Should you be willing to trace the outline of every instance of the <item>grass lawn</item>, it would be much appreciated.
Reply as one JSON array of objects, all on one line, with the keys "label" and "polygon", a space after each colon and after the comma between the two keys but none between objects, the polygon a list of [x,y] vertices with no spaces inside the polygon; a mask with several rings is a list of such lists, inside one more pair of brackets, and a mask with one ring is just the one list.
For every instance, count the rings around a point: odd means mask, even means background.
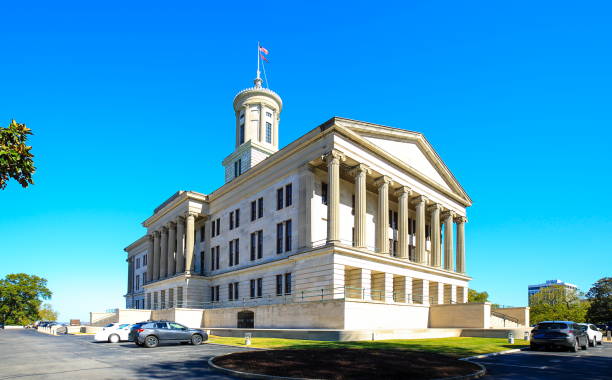
[{"label": "grass lawn", "polygon": [[[515,339],[515,344],[509,344],[506,339],[492,338],[459,337],[455,338],[396,340],[366,341],[343,342],[302,340],[271,338],[251,338],[251,347],[257,348],[282,349],[340,348],[361,349],[365,348],[376,349],[401,349],[432,352],[459,357],[466,357],[475,355],[502,351],[510,349],[528,347],[529,341]],[[221,344],[245,347],[244,338],[223,337],[211,336],[209,342]]]}]

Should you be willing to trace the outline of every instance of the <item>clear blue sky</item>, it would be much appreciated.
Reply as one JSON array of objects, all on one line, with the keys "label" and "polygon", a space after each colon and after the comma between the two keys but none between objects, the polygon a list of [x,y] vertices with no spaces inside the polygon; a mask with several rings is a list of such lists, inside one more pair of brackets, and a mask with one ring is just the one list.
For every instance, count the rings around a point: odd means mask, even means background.
[{"label": "clear blue sky", "polygon": [[163,2],[101,2],[12,2],[1,4],[2,30],[0,41],[0,124],[6,126],[12,118],[25,123],[36,133],[31,139],[37,167],[34,186],[24,190],[13,181],[0,195],[0,276],[21,271],[46,277],[54,294],[52,302],[63,320],[88,317],[88,311],[123,306],[127,270],[123,248],[146,232],[140,225],[162,201],[179,189],[209,193],[223,183],[221,160],[234,149],[233,95],[250,84],[254,76],[257,39],[270,50],[268,70],[270,85],[284,100],[280,137],[283,146],[334,115],[423,132],[474,200],[467,227],[467,265],[474,289],[487,290],[495,302],[513,305],[526,304],[527,285],[559,277],[586,290],[599,278],[612,275],[611,257],[612,69],[610,6],[605,2],[435,2],[280,2],[246,3]]}]

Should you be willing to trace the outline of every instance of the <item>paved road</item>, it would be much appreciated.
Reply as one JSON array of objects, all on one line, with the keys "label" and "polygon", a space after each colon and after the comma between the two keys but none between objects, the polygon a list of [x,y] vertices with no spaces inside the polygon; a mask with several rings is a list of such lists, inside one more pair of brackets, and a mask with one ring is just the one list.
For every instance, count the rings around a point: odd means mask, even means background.
[{"label": "paved road", "polygon": [[92,336],[51,336],[31,330],[0,330],[0,379],[59,379],[63,380],[80,378],[93,379],[152,379],[175,378],[188,379],[205,377],[209,379],[233,379],[208,368],[207,361],[210,357],[227,353],[246,350],[241,348],[209,344],[199,346],[183,345],[166,345],[151,349],[141,348],[132,343],[111,344],[107,343],[95,343]]},{"label": "paved road", "polygon": [[538,379],[573,380],[579,379],[590,380],[612,380],[612,344],[604,342],[603,346],[590,347],[585,351],[581,350],[576,353],[570,353],[566,351],[523,351],[519,353],[507,354],[474,360],[486,366],[488,375],[481,379],[504,380],[509,379],[534,380]]}]

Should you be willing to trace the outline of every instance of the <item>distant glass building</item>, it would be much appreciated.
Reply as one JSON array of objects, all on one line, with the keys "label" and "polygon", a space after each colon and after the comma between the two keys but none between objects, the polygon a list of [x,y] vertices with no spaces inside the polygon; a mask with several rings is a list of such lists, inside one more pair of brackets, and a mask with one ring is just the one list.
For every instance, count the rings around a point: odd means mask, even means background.
[{"label": "distant glass building", "polygon": [[531,296],[539,292],[543,288],[558,285],[563,286],[567,291],[571,291],[575,292],[578,291],[578,287],[575,285],[561,281],[557,279],[555,280],[548,280],[544,283],[535,285],[528,285],[528,297],[530,305],[531,303]]}]

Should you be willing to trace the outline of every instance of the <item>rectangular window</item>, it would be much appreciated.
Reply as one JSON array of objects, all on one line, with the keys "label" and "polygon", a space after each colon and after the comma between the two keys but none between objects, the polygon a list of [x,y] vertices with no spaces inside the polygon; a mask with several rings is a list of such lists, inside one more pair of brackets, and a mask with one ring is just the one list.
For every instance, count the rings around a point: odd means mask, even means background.
[{"label": "rectangular window", "polygon": [[266,117],[272,118],[270,117],[272,117],[272,113],[268,112],[266,112]]},{"label": "rectangular window", "polygon": [[234,265],[233,261],[234,257],[233,247],[234,243],[233,239],[232,241],[229,241],[229,248],[228,252],[229,254],[228,260],[229,262],[229,266],[233,266]]},{"label": "rectangular window", "polygon": [[229,229],[232,230],[233,230],[234,226],[234,213],[232,210],[229,215]]},{"label": "rectangular window", "polygon": [[245,128],[244,121],[242,121],[239,128],[239,144],[243,144],[245,141]]},{"label": "rectangular window", "polygon": [[258,233],[254,232],[252,233],[251,234],[250,256],[250,260],[253,261],[255,260],[256,256],[256,240],[257,234]]},{"label": "rectangular window", "polygon": [[235,282],[234,285],[234,299],[237,300],[239,299],[239,282]]},{"label": "rectangular window", "polygon": [[236,209],[234,215],[235,213],[235,219],[234,224],[235,222],[235,228],[238,228],[240,224],[240,209]]},{"label": "rectangular window", "polygon": [[272,125],[270,122],[266,122],[266,142],[268,143],[272,143]]},{"label": "rectangular window", "polygon": [[216,222],[216,235],[218,236],[220,233],[220,218],[218,218]]},{"label": "rectangular window", "polygon": [[281,188],[279,189],[277,189],[277,210],[279,210],[283,208],[283,189]]},{"label": "rectangular window", "polygon": [[250,296],[251,298],[255,298],[256,296],[256,280],[252,279],[251,281],[250,279]]},{"label": "rectangular window", "polygon": [[200,256],[200,273],[203,274],[204,274],[205,268],[205,252],[203,251],[201,251]]},{"label": "rectangular window", "polygon": [[352,195],[351,212],[352,215],[355,215],[355,195]]},{"label": "rectangular window", "polygon": [[277,226],[277,242],[276,246],[277,254],[279,254],[283,252],[283,223],[278,223]]},{"label": "rectangular window", "polygon": [[426,224],[425,229],[426,240],[429,241],[431,236],[431,226]]},{"label": "rectangular window", "polygon": [[136,290],[139,290],[140,284],[140,275],[136,275],[135,286]]},{"label": "rectangular window", "polygon": [[257,220],[256,219],[256,201],[252,201],[251,204],[251,221]]},{"label": "rectangular window", "polygon": [[238,265],[239,263],[239,239],[235,239],[234,242],[234,265]]},{"label": "rectangular window", "polygon": [[291,183],[285,186],[285,206],[287,207],[292,205],[292,185]]},{"label": "rectangular window", "polygon": [[257,248],[257,258],[260,259],[263,257],[263,231],[261,230],[257,232],[258,241]]},{"label": "rectangular window", "polygon": [[220,267],[220,246],[216,246],[216,260],[215,258],[216,264],[216,268],[214,269],[218,270]]},{"label": "rectangular window", "polygon": [[212,223],[211,228],[211,237],[215,237],[216,235],[215,236],[216,231],[216,227],[215,225],[216,221],[214,220],[210,223]]},{"label": "rectangular window", "polygon": [[281,296],[283,293],[283,275],[276,275],[276,294],[277,296]]},{"label": "rectangular window", "polygon": [[146,265],[147,265],[148,259],[148,255],[149,254],[143,256],[143,266]]},{"label": "rectangular window", "polygon": [[136,258],[136,269],[139,269],[140,267],[140,258]]},{"label": "rectangular window", "polygon": [[263,286],[262,278],[258,278],[257,281],[257,297],[260,298],[262,297],[262,284]]},{"label": "rectangular window", "polygon": [[328,205],[328,184],[326,183],[322,183],[322,196],[321,194],[322,200],[322,204],[327,205]]},{"label": "rectangular window", "polygon": [[292,282],[291,276],[292,278],[291,273],[286,273],[285,276],[285,294],[291,294],[292,292],[292,287],[291,280]]},{"label": "rectangular window", "polygon": [[211,271],[214,270],[215,270],[215,261],[216,257],[215,252],[215,247],[212,247],[211,250]]},{"label": "rectangular window", "polygon": [[142,284],[144,285],[146,282],[147,277],[147,273],[146,271],[142,273]]},{"label": "rectangular window", "polygon": [[258,218],[264,217],[263,216],[263,198],[259,198],[258,201]]},{"label": "rectangular window", "polygon": [[205,227],[203,224],[200,228],[200,241],[204,241],[205,239]]},{"label": "rectangular window", "polygon": [[234,291],[233,287],[234,285],[235,284],[231,283],[229,284],[228,285],[228,298],[230,301],[234,299]]},{"label": "rectangular window", "polygon": [[291,250],[292,246],[292,221],[288,219],[285,223],[285,250],[286,252]]}]

